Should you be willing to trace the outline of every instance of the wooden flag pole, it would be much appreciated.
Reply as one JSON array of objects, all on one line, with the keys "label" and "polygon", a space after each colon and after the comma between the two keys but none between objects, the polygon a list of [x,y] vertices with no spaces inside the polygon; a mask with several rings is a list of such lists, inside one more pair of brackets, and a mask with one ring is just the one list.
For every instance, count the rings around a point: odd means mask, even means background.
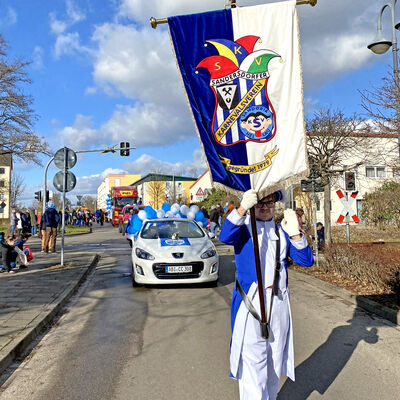
[{"label": "wooden flag pole", "polygon": [[252,231],[252,235],[254,250],[255,261],[257,278],[258,290],[259,295],[261,319],[260,326],[261,324],[261,336],[267,339],[269,335],[267,323],[266,319],[265,304],[263,283],[261,269],[260,257],[258,239],[256,220],[255,214],[255,210],[254,205],[250,210],[250,214]]},{"label": "wooden flag pole", "polygon": [[[162,24],[168,23],[168,19],[166,18],[157,19],[153,17],[150,18],[150,23],[152,28],[155,29],[157,28],[157,25]],[[297,0],[295,5],[304,5],[308,4],[313,7],[317,4],[317,0]],[[236,8],[237,4],[236,5],[236,0],[229,0],[229,3],[224,7],[229,6],[232,8]]]}]

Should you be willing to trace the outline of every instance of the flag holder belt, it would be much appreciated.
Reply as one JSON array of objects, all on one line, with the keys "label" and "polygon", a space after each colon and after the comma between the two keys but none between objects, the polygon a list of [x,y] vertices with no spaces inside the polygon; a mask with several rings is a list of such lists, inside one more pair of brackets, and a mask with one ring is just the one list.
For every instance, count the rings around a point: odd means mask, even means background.
[{"label": "flag holder belt", "polygon": [[[164,18],[158,19],[151,17],[150,19],[150,23],[152,28],[155,29],[157,28],[157,25],[162,24],[168,23],[168,18]],[[308,4],[313,7],[317,4],[317,0],[297,0],[295,5],[304,5]],[[236,6],[236,1],[228,0],[231,2],[224,7],[228,7],[235,8]]]},{"label": "flag holder belt", "polygon": [[269,337],[269,326],[270,322],[273,299],[273,297],[278,295],[279,289],[279,281],[281,264],[280,261],[280,239],[279,230],[276,224],[275,227],[275,231],[278,238],[276,246],[276,252],[274,274],[273,286],[267,287],[272,289],[271,294],[271,300],[267,309],[266,322],[264,323],[261,318],[256,309],[249,298],[245,292],[237,279],[235,283],[237,289],[247,309],[260,324],[261,336],[266,339],[270,338]]}]

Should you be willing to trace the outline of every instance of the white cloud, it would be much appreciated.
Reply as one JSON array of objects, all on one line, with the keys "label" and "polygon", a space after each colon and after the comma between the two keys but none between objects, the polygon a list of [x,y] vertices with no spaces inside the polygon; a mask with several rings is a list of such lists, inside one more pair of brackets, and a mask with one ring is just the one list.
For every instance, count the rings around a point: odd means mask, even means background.
[{"label": "white cloud", "polygon": [[56,34],[54,35],[59,35],[63,33],[64,33],[67,28],[67,24],[64,22],[57,19],[55,13],[50,13],[49,18],[50,16],[50,27],[51,33]]},{"label": "white cloud", "polygon": [[86,17],[82,10],[80,10],[76,4],[71,0],[67,0],[66,3],[66,10],[68,18],[69,25],[72,25],[78,22],[82,21],[86,19]]},{"label": "white cloud", "polygon": [[32,57],[32,67],[36,70],[41,70],[43,67],[43,48],[39,46],[35,46]]},{"label": "white cloud", "polygon": [[85,95],[92,95],[97,94],[98,91],[97,87],[93,86],[90,86],[85,89]]},{"label": "white cloud", "polygon": [[57,36],[54,48],[55,57],[58,58],[64,54],[68,55],[72,55],[77,52],[81,52],[85,49],[81,46],[80,41],[79,32],[74,32],[72,33],[68,33]]},{"label": "white cloud", "polygon": [[96,144],[102,139],[98,137],[99,135],[97,130],[92,128],[93,123],[91,117],[82,115],[77,115],[73,125],[65,127],[58,132],[58,136],[64,144],[69,145],[73,145],[74,149],[89,148],[91,145]]},{"label": "white cloud", "polygon": [[99,174],[95,174],[86,176],[77,177],[77,184],[74,190],[74,195],[78,194],[79,195],[90,195],[97,196],[97,188],[106,177],[107,175],[112,174],[124,174],[128,172],[123,169],[108,168]]},{"label": "white cloud", "polygon": [[125,163],[123,168],[132,173],[138,173],[144,176],[152,172],[167,174],[183,175],[187,176],[196,177],[203,172],[207,168],[201,150],[195,150],[193,153],[193,159],[175,163],[159,160],[148,154],[144,154],[134,161]]},{"label": "white cloud", "polygon": [[172,114],[167,108],[148,103],[134,107],[126,106],[119,106],[107,123],[103,125],[101,129],[104,137],[112,137],[113,141],[128,140],[137,147],[162,145],[184,140],[194,135],[194,129],[192,121],[188,118]]},{"label": "white cloud", "polygon": [[86,16],[77,6],[72,0],[66,0],[66,16],[65,20],[58,19],[55,13],[53,12],[49,14],[50,22],[50,30],[56,37],[54,48],[55,57],[58,58],[62,55],[72,55],[76,53],[89,53],[90,51],[88,48],[80,44],[80,37],[78,32],[67,32],[69,28],[78,23],[85,20]]}]

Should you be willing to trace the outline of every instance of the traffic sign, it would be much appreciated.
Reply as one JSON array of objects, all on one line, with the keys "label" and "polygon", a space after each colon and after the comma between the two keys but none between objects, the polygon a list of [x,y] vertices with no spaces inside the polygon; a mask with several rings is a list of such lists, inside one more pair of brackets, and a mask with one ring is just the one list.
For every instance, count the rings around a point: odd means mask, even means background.
[{"label": "traffic sign", "polygon": [[346,199],[345,196],[341,190],[337,190],[336,192],[344,207],[337,221],[337,223],[347,223],[350,221],[344,221],[346,215],[349,214],[353,220],[355,222],[359,224],[360,220],[357,215],[353,210],[351,207],[358,193],[356,190],[356,192],[352,192],[349,199]]},{"label": "traffic sign", "polygon": [[[65,191],[64,190],[64,172],[62,171],[58,171],[60,172],[57,172],[53,179],[53,184],[56,189],[61,192]],[[76,185],[76,178],[75,176],[72,172],[68,171],[66,173],[66,183],[65,192],[69,192],[69,191],[73,190]]]},{"label": "traffic sign", "polygon": [[314,182],[310,179],[305,179],[307,180],[301,180],[301,188],[302,192],[313,192],[311,191],[318,192],[324,192],[324,186],[319,182]]},{"label": "traffic sign", "polygon": [[205,195],[204,192],[200,186],[196,193],[196,197],[197,196],[201,197]]},{"label": "traffic sign", "polygon": [[64,169],[64,153],[66,153],[66,160],[67,158],[66,168],[69,169],[74,167],[77,161],[77,157],[75,152],[72,149],[68,148],[61,148],[55,153],[54,158],[54,162],[58,169]]}]

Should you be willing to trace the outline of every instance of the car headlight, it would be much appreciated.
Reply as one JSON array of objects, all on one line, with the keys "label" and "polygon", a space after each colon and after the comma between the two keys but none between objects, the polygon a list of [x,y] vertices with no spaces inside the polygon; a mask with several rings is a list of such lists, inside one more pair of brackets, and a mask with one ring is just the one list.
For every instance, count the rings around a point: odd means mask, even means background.
[{"label": "car headlight", "polygon": [[210,257],[214,257],[216,254],[216,250],[213,248],[211,247],[208,249],[203,253],[202,253],[200,257],[203,259],[210,258]]},{"label": "car headlight", "polygon": [[135,251],[136,256],[139,258],[147,260],[153,260],[155,259],[154,256],[142,249],[138,248],[136,248]]}]

